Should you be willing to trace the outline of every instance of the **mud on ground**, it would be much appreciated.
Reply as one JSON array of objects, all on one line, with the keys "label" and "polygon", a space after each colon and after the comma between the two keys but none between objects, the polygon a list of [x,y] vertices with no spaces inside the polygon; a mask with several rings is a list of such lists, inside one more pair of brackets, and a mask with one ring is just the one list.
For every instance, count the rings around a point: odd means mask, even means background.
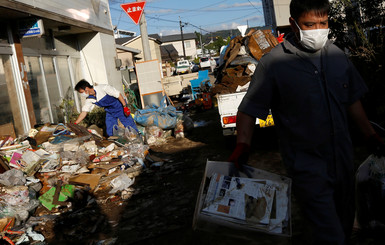
[{"label": "mud on ground", "polygon": [[[207,160],[216,161],[226,161],[230,155],[235,145],[235,137],[223,137],[217,107],[206,111],[192,112],[188,115],[201,126],[186,134],[185,138],[178,139],[170,138],[166,144],[151,148],[150,154],[157,160],[163,161],[163,165],[159,167],[147,168],[137,177],[127,200],[123,200],[118,196],[110,196],[107,192],[98,194],[100,198],[95,198],[84,193],[83,202],[88,203],[87,207],[61,216],[54,222],[48,221],[40,226],[40,231],[46,235],[49,244],[163,244],[194,245],[243,243],[241,244],[282,245],[290,244],[301,245],[308,244],[307,240],[310,236],[307,224],[294,198],[292,200],[292,223],[293,237],[287,238],[259,233],[247,234],[233,230],[224,230],[216,233],[196,230],[192,230],[193,216],[198,193]],[[258,129],[253,141],[253,150],[249,162],[251,166],[272,172],[277,174],[286,175],[279,153],[274,128]],[[353,240],[353,244],[380,244],[381,239],[370,234],[357,233]],[[357,164],[364,159],[365,153],[360,152]]]}]

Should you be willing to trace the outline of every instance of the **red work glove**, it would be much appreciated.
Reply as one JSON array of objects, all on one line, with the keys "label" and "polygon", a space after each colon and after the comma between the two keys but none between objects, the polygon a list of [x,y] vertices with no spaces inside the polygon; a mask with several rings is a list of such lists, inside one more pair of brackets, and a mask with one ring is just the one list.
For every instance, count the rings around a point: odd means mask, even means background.
[{"label": "red work glove", "polygon": [[379,157],[384,157],[385,155],[385,143],[383,139],[376,133],[369,136],[366,141],[367,141],[367,145],[369,152]]},{"label": "red work glove", "polygon": [[228,160],[229,162],[233,162],[234,163],[236,168],[240,170],[241,169],[243,164],[246,164],[249,156],[250,150],[250,145],[249,145],[245,143],[237,143],[237,144],[233,152]]},{"label": "red work glove", "polygon": [[130,108],[129,110],[128,106],[126,106],[123,108],[124,114],[127,118],[130,114]]}]

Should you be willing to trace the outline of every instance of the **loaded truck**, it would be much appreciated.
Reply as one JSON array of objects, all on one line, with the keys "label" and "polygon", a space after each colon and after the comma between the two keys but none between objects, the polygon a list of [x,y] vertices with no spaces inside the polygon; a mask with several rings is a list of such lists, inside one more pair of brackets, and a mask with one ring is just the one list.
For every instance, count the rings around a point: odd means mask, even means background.
[{"label": "loaded truck", "polygon": [[[246,92],[237,92],[235,93],[225,94],[217,96],[218,110],[220,117],[223,133],[224,136],[233,135],[237,134],[236,133],[236,117],[238,109],[238,107],[242,100]],[[257,123],[259,123],[259,121],[257,118]]]},{"label": "loaded truck", "polygon": [[[249,29],[249,33],[245,36],[245,29],[239,38],[240,44],[247,47],[248,54],[258,62],[262,55],[270,51],[272,47],[283,41],[282,38],[284,34],[290,31],[289,16],[290,18],[289,8],[290,0],[276,0],[272,1],[268,0],[262,0],[265,22],[266,26],[272,26],[272,33],[266,33],[270,30],[264,30],[265,38],[258,31],[253,33]],[[217,96],[218,109],[223,130],[223,135],[231,135],[236,134],[236,116],[238,109],[238,107],[246,93],[247,92],[241,92],[232,91],[225,93],[218,93]],[[227,63],[228,66],[218,68],[218,73],[227,74],[230,74],[225,70],[232,65],[237,58],[233,60],[225,60],[234,58],[236,56],[238,57],[243,55],[232,54],[229,52],[227,56],[225,55],[227,50],[225,49],[221,49],[221,56],[218,61],[221,63]],[[256,122],[261,127],[271,126],[275,124],[270,114],[266,121],[257,119]],[[226,82],[221,80],[223,77],[217,75],[217,83]],[[229,44],[228,46],[233,48],[238,46]],[[249,42],[242,42],[247,39]],[[269,35],[273,33],[275,35]],[[232,79],[227,79],[228,81]]]},{"label": "loaded truck", "polygon": [[[214,91],[216,93],[219,114],[223,131],[223,135],[227,136],[236,134],[236,117],[239,106],[245,95],[250,81],[258,64],[259,59],[279,43],[269,30],[251,30],[246,36],[239,36],[231,40],[230,44],[226,48],[222,49],[221,55],[219,59],[221,63],[219,69],[216,79],[217,79]],[[266,120],[256,119],[256,124],[262,127],[273,126],[274,124],[271,113]],[[247,53],[239,47],[246,46]]]},{"label": "loaded truck", "polygon": [[[238,111],[238,107],[246,93],[247,92],[234,92],[236,93],[225,94],[217,96],[218,110],[220,117],[223,133],[224,136],[236,135],[236,116]],[[273,126],[274,122],[270,113],[268,117],[265,122],[265,120],[256,119],[256,125],[258,125],[262,128],[264,127]]]}]

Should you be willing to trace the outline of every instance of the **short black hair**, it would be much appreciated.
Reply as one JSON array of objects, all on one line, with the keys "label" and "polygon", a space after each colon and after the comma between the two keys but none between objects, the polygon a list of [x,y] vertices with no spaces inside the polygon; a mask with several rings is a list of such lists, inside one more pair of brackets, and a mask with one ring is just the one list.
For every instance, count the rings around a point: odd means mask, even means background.
[{"label": "short black hair", "polygon": [[299,17],[303,14],[311,11],[315,11],[316,14],[320,15],[324,15],[329,13],[330,6],[329,1],[330,0],[291,0],[290,5],[290,13],[291,17],[295,19],[297,21]]},{"label": "short black hair", "polygon": [[93,88],[93,86],[88,82],[84,79],[80,80],[77,84],[76,83],[75,90],[78,91],[81,89],[85,90],[86,87],[91,88]]}]

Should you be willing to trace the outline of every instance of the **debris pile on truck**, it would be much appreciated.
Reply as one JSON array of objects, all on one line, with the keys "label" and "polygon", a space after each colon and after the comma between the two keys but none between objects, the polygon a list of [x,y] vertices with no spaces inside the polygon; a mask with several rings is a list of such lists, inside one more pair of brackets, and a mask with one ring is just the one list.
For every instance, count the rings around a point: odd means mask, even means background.
[{"label": "debris pile on truck", "polygon": [[243,87],[250,82],[260,58],[278,44],[277,38],[272,35],[271,30],[258,30],[252,29],[244,36],[238,36],[232,39],[227,47],[223,57],[223,62],[219,66],[216,83],[212,90],[212,94],[225,94],[240,91],[238,87]]}]

